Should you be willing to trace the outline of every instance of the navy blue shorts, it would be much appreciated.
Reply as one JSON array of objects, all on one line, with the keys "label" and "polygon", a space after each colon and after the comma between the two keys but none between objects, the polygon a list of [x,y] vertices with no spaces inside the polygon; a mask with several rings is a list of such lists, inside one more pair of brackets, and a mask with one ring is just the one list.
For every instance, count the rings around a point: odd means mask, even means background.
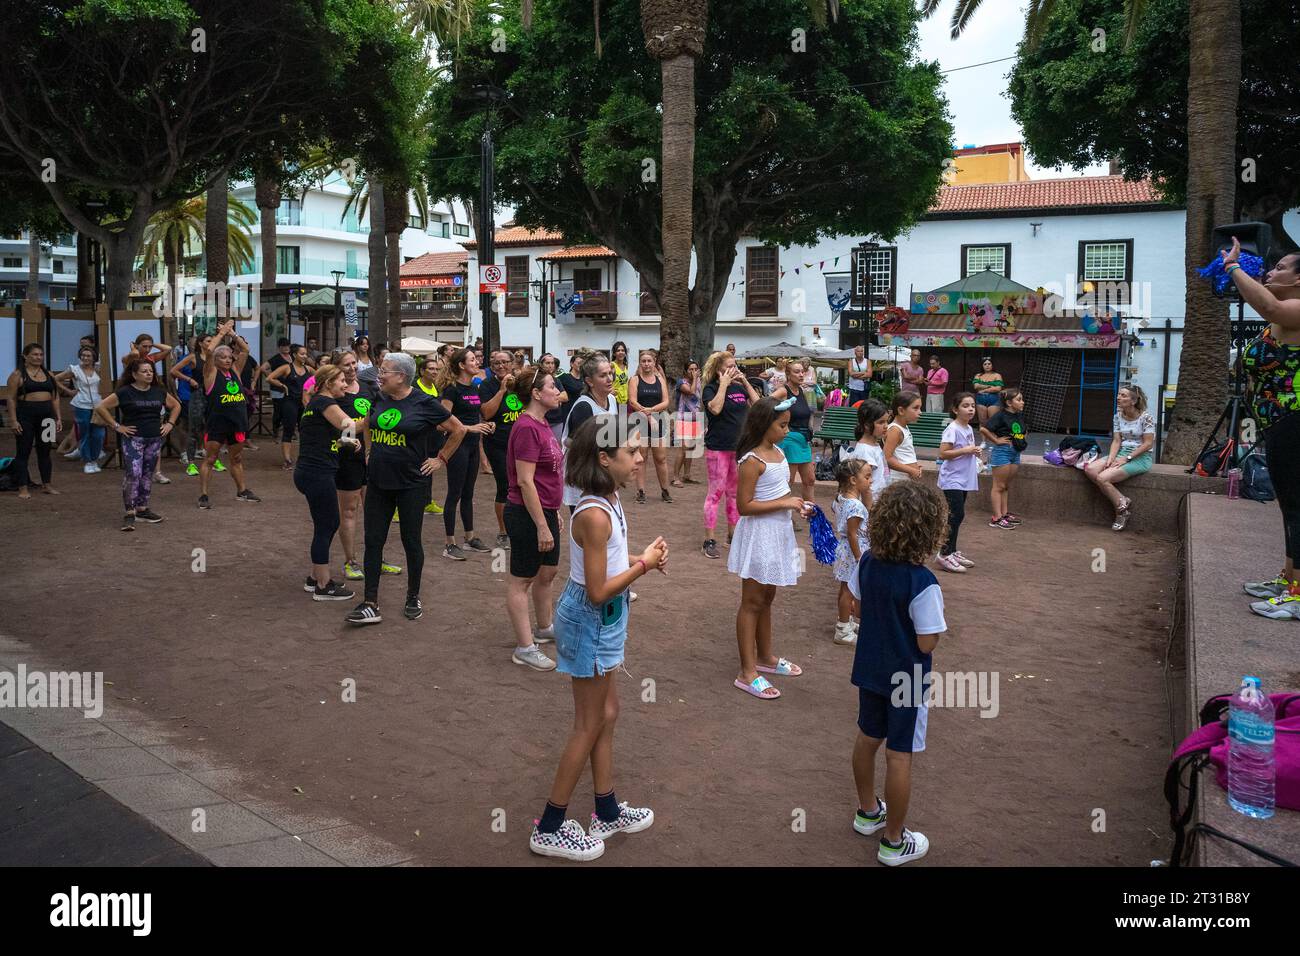
[{"label": "navy blue shorts", "polygon": [[928,708],[924,702],[918,708],[911,698],[896,706],[889,696],[881,695],[864,688],[859,688],[859,706],[858,727],[865,736],[885,740],[887,749],[900,753],[920,752],[924,750],[928,717]]}]

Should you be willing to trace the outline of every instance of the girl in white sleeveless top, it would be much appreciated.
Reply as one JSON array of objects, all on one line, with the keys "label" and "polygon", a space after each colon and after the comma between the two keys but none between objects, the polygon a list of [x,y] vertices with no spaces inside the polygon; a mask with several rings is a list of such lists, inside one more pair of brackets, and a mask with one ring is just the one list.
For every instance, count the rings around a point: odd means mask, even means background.
[{"label": "girl in white sleeveless top", "polygon": [[790,494],[789,467],[779,445],[789,432],[791,398],[780,402],[767,398],[750,405],[737,446],[738,466],[737,503],[740,515],[728,557],[728,569],[742,578],[741,604],[737,616],[737,634],[741,668],[733,685],[760,699],[774,699],[781,694],[763,675],[798,676],[803,669],[772,652],[771,606],[778,587],[796,584],[804,562],[794,536],[791,511],[810,515],[812,506]]},{"label": "girl in white sleeveless top", "polygon": [[[629,560],[626,520],[618,493],[642,462],[638,436],[629,436],[627,447],[617,446],[617,431],[606,416],[595,417],[573,430],[566,458],[566,480],[582,491],[569,526],[571,552],[570,578],[554,611],[554,625],[558,671],[572,676],[575,717],[545,809],[530,835],[530,849],[535,853],[575,860],[593,860],[604,852],[604,838],[619,832],[637,832],[652,825],[654,812],[616,801],[612,778],[614,722],[618,711],[616,684],[611,675],[623,662],[628,620],[628,590],[633,581],[653,569],[664,570],[668,546],[660,536],[639,557]],[[566,819],[567,805],[587,763],[591,764],[596,806],[588,832],[577,820]]]},{"label": "girl in white sleeveless top", "polygon": [[893,418],[886,431],[884,448],[890,483],[910,479],[919,479],[923,472],[917,458],[909,426],[919,420],[922,409],[921,398],[914,392],[903,390],[895,396],[892,403]]}]

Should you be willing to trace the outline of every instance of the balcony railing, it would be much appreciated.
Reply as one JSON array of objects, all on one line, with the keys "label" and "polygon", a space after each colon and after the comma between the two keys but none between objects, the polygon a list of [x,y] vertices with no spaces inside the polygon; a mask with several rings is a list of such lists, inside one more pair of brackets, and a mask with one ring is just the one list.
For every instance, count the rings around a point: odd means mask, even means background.
[{"label": "balcony railing", "polygon": [[[333,280],[331,273],[336,270],[344,273],[344,277],[350,279],[368,279],[368,263],[353,262],[308,258],[300,258],[298,265],[299,272],[293,273],[279,273],[283,275],[306,275],[324,277],[330,284]],[[258,254],[251,265],[246,265],[232,274],[243,276],[256,276],[261,274],[261,258]]]},{"label": "balcony railing", "polygon": [[453,321],[457,323],[463,323],[466,315],[466,303],[462,301],[447,301],[443,302],[402,302],[400,309],[400,318],[403,323],[417,324],[422,322],[429,323]]},{"label": "balcony railing", "polygon": [[346,216],[341,216],[336,212],[308,209],[289,212],[277,211],[275,215],[275,221],[278,227],[305,227],[359,234],[368,234],[370,230],[368,224],[360,222],[354,211],[350,211]]}]

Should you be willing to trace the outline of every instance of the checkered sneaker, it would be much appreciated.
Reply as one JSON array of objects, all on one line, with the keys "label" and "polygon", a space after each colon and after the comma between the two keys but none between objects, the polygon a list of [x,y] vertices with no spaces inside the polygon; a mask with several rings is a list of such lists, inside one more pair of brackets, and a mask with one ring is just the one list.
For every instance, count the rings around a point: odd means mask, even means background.
[{"label": "checkered sneaker", "polygon": [[652,825],[654,818],[653,810],[646,808],[631,808],[626,801],[619,803],[619,815],[614,821],[606,822],[601,820],[593,812],[591,825],[589,829],[591,836],[603,839],[620,832],[634,833],[644,830]]},{"label": "checkered sneaker", "polygon": [[601,839],[588,835],[576,820],[566,820],[555,833],[542,833],[534,826],[529,843],[530,850],[539,855],[556,857],[578,861],[589,861],[600,857],[604,851],[604,844]]}]

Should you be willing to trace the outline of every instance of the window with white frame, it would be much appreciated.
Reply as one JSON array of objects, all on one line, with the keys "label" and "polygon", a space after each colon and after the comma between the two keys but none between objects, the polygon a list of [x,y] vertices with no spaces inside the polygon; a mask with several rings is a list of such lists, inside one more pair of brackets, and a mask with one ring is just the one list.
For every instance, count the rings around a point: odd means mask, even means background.
[{"label": "window with white frame", "polygon": [[1081,253],[1082,263],[1080,279],[1092,281],[1127,281],[1131,275],[1130,266],[1131,241],[1111,241],[1107,242],[1083,242]]},{"label": "window with white frame", "polygon": [[857,275],[857,287],[861,290],[863,295],[873,295],[876,299],[875,303],[865,302],[864,307],[893,305],[893,295],[896,279],[896,248],[884,248],[866,249],[855,256]]},{"label": "window with white frame", "polygon": [[989,270],[1009,278],[1010,268],[1010,244],[991,244],[989,245],[962,245],[963,258],[961,274],[963,278]]}]

